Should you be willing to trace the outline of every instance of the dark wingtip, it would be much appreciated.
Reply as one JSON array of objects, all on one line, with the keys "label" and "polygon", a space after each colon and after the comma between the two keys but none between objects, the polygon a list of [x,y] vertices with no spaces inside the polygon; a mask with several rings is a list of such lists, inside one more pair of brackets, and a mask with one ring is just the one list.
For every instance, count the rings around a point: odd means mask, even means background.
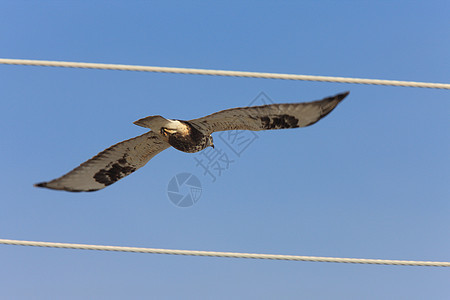
[{"label": "dark wingtip", "polygon": [[346,97],[349,95],[350,91],[347,91],[336,95],[335,98],[340,101],[341,101]]},{"label": "dark wingtip", "polygon": [[47,187],[47,182],[40,182],[42,183],[37,183],[33,185],[35,187],[39,187],[43,188]]},{"label": "dark wingtip", "polygon": [[37,183],[33,185],[35,187],[46,188],[54,190],[60,190],[70,192],[92,192],[100,190],[102,188],[86,190],[81,190],[66,188],[58,188],[50,187],[48,186],[48,182],[40,182],[42,183]]}]

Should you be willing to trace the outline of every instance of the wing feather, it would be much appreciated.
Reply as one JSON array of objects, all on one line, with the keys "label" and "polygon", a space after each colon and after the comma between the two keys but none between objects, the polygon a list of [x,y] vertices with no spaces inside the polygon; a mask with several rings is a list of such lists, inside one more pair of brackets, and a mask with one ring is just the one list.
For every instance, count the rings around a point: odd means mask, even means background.
[{"label": "wing feather", "polygon": [[261,106],[247,107],[237,108],[224,110],[207,116],[189,121],[191,124],[196,125],[209,133],[220,131],[233,130],[250,130],[254,131],[305,127],[314,124],[333,110],[350,92],[346,92],[317,101],[301,103],[273,104]]},{"label": "wing feather", "polygon": [[116,144],[101,152],[89,160],[83,163],[78,167],[66,174],[52,181],[35,184],[35,186],[58,190],[62,190],[74,192],[89,191],[96,191],[114,183],[124,177],[132,173],[146,164],[149,160],[162,151],[171,146],[158,135],[151,131],[142,135]]}]

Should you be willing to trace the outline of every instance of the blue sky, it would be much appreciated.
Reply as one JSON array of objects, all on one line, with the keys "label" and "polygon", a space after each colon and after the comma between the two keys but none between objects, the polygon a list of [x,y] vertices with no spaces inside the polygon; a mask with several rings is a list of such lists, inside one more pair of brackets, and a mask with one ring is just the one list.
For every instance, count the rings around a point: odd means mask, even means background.
[{"label": "blue sky", "polygon": [[[0,70],[0,116],[2,147],[0,238],[77,243],[180,249],[364,258],[450,261],[450,201],[449,91],[443,90],[272,80],[1,65]],[[39,1],[0,1],[0,57],[236,70],[437,82],[450,82],[449,1],[347,1],[251,2]],[[0,246],[2,299],[87,299],[155,298],[238,299],[444,299],[450,292],[448,269],[190,257]],[[31,184],[58,177],[111,145],[146,132],[131,123],[145,116],[159,114],[169,118],[192,119],[223,109],[249,105],[262,91],[274,102],[298,102],[314,100],[348,90],[352,93],[334,112],[312,127],[292,130],[261,132],[238,158],[215,133],[215,144],[235,161],[213,182],[195,163],[200,154],[191,155],[172,149],[164,151],[139,171],[102,191],[91,193],[69,193],[34,188]],[[173,176],[187,171],[202,182],[202,197],[192,207],[180,208],[168,201],[167,187]]]}]

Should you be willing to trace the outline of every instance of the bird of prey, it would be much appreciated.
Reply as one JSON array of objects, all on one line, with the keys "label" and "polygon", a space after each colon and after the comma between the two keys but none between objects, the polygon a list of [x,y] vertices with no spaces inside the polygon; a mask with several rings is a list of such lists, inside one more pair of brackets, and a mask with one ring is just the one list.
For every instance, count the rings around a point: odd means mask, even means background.
[{"label": "bird of prey", "polygon": [[142,167],[157,154],[171,146],[178,150],[189,153],[194,153],[202,150],[210,146],[214,147],[211,134],[218,131],[237,130],[249,130],[253,131],[294,128],[309,126],[317,122],[331,112],[350,92],[346,92],[334,96],[311,102],[299,103],[274,104],[259,106],[236,108],[220,111],[204,117],[187,121],[167,119],[161,116],[150,116],[139,120],[133,123],[152,130],[137,137],[116,144],[106,149],[68,173],[56,179],[46,182],[35,184],[36,187],[42,187],[57,190],[63,190],[72,192],[95,191],[105,188]]}]

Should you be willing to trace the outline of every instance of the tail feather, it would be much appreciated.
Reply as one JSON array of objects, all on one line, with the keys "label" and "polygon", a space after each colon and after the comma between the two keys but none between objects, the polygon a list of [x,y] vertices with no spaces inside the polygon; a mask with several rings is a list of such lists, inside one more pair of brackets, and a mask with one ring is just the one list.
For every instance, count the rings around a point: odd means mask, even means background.
[{"label": "tail feather", "polygon": [[151,116],[143,118],[134,122],[134,124],[143,127],[152,129],[152,131],[157,132],[163,127],[167,127],[171,123],[170,120],[168,120],[162,117],[162,116],[157,115],[155,116]]}]

